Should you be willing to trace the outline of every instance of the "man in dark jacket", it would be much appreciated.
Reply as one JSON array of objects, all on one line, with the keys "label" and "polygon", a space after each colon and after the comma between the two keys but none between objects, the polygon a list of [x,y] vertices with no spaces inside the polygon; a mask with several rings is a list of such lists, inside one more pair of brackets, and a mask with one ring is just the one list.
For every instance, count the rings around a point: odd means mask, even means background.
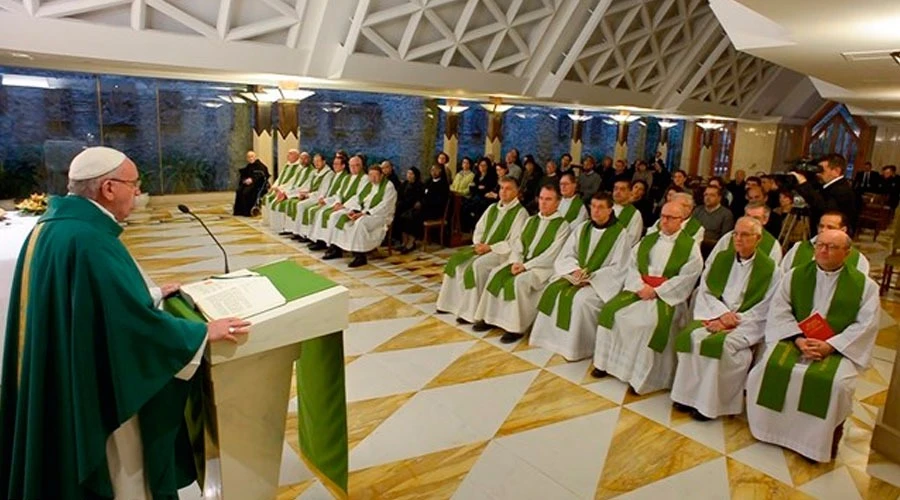
[{"label": "man in dark jacket", "polygon": [[807,181],[805,176],[796,172],[790,172],[798,181],[797,193],[806,201],[810,208],[810,228],[816,228],[821,215],[828,211],[838,211],[844,214],[850,222],[850,235],[855,231],[858,215],[856,198],[850,181],[843,177],[847,164],[846,160],[842,155],[834,153],[819,162],[820,172],[817,174],[821,182],[821,186]]}]

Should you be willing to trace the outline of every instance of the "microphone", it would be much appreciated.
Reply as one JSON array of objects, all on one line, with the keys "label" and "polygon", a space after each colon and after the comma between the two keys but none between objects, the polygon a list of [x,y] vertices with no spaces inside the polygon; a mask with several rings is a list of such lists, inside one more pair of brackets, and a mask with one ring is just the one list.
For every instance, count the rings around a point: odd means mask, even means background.
[{"label": "microphone", "polygon": [[199,222],[220,249],[224,257],[225,271],[226,274],[230,272],[227,253],[215,236],[199,217],[190,210],[187,206],[183,204],[179,204],[177,207],[181,213],[187,214],[191,216]]}]

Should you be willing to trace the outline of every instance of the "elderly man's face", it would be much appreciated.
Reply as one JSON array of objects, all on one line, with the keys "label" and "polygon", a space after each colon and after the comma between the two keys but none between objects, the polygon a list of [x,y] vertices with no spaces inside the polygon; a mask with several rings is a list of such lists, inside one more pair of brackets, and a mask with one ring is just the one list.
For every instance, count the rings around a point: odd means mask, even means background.
[{"label": "elderly man's face", "polygon": [[300,158],[300,154],[298,152],[294,151],[289,151],[287,155],[287,161],[290,163],[296,163],[298,162]]},{"label": "elderly man's face", "polygon": [[563,197],[567,198],[571,198],[575,193],[577,187],[575,181],[568,174],[560,179],[560,188]]},{"label": "elderly man's face", "polygon": [[765,226],[767,224],[769,217],[764,207],[755,207],[751,208],[747,208],[744,214],[755,219]]},{"label": "elderly man's face", "polygon": [[246,157],[247,163],[253,163],[257,160],[257,156],[255,152],[251,151],[247,152]]},{"label": "elderly man's face", "polygon": [[754,225],[746,220],[740,220],[735,226],[733,234],[733,238],[735,250],[742,258],[748,258],[753,255],[761,239],[761,235],[754,232]]},{"label": "elderly man's face", "polygon": [[684,206],[676,202],[668,202],[663,207],[660,219],[660,231],[665,235],[671,235],[676,233],[681,227],[682,222],[686,219],[686,212]]},{"label": "elderly man's face", "polygon": [[839,269],[844,263],[850,252],[849,236],[845,233],[835,230],[826,230],[818,235],[815,245],[815,259],[819,267],[826,271],[833,271]]},{"label": "elderly man's face", "polygon": [[501,201],[505,204],[512,202],[518,195],[518,189],[514,182],[501,182],[499,189],[499,197]]},{"label": "elderly man's face", "polygon": [[111,179],[102,183],[98,196],[97,202],[101,204],[111,212],[119,222],[125,221],[133,210],[135,197],[140,194],[140,179],[137,167],[130,159],[126,159],[116,171],[115,180]]},{"label": "elderly man's face", "polygon": [[349,160],[349,164],[350,170],[351,175],[357,175],[363,171],[363,167],[361,159],[357,157],[354,157]]},{"label": "elderly man's face", "polygon": [[311,161],[311,158],[309,154],[305,152],[299,154],[299,162],[303,165],[309,165]]}]

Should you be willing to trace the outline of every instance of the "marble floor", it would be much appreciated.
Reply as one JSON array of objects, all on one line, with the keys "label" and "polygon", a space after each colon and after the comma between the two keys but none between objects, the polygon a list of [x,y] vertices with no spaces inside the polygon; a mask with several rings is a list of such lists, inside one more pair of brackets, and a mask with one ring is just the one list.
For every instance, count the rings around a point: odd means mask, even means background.
[{"label": "marble floor", "polygon": [[[271,233],[258,219],[236,219],[228,216],[227,206],[211,206],[196,210],[228,249],[232,270],[287,257],[351,289],[350,326],[345,335],[350,462],[349,497],[362,499],[413,498],[571,499],[598,498],[752,498],[895,499],[900,497],[900,468],[870,450],[870,437],[879,408],[883,406],[900,333],[900,295],[893,291],[883,300],[884,312],[873,365],[859,380],[853,416],[848,420],[836,462],[815,466],[794,453],[753,440],[743,416],[700,423],[672,408],[667,391],[635,397],[616,379],[594,380],[589,375],[589,361],[570,363],[549,352],[521,343],[503,346],[497,331],[478,333],[457,324],[451,316],[435,314],[434,304],[448,250],[370,258],[369,266],[350,271],[345,260],[322,262],[300,245]],[[200,226],[173,208],[135,213],[122,238],[147,274],[157,282],[188,282],[222,271],[221,255]],[[289,406],[279,499],[331,498],[323,486],[305,469],[297,454],[296,399]],[[870,233],[861,247],[871,257],[876,277],[891,237],[889,232],[873,243]],[[196,486],[183,491],[182,499],[200,498]]]}]

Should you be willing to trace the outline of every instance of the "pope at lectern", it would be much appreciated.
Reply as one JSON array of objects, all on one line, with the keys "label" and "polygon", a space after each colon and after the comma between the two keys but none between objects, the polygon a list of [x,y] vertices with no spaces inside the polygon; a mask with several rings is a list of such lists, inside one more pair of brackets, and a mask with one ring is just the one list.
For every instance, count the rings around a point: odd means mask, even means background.
[{"label": "pope at lectern", "polygon": [[[207,341],[230,340],[248,331],[248,323],[232,317],[204,324],[176,318],[157,308],[161,294],[149,291],[134,261],[118,238],[123,229],[119,225],[131,212],[134,198],[140,191],[137,166],[121,152],[97,146],[81,152],[69,165],[69,196],[54,198],[22,248],[15,273],[6,330],[2,377],[0,452],[0,497],[20,499],[177,498],[177,489],[194,481],[194,463],[183,415],[190,385]],[[167,286],[162,290],[175,291],[178,286]]]}]

